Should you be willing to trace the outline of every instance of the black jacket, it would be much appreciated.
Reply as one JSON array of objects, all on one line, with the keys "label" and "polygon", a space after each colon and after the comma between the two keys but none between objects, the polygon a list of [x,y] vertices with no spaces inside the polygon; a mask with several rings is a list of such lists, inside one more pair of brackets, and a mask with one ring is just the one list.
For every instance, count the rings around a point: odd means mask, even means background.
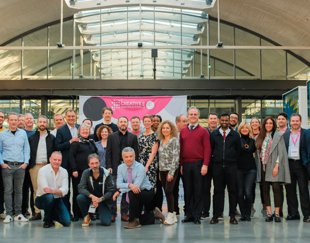
[{"label": "black jacket", "polygon": [[230,130],[229,134],[226,136],[226,140],[224,142],[223,137],[219,131],[220,127],[219,127],[210,134],[211,148],[212,148],[211,163],[214,165],[219,165],[224,167],[233,165],[237,165],[238,156],[239,156],[241,148],[240,140],[240,136],[239,133],[231,129]]},{"label": "black jacket", "polygon": [[69,153],[69,162],[71,170],[71,172],[82,171],[83,171],[88,168],[89,168],[88,163],[88,156],[93,153],[97,153],[98,151],[96,146],[94,140],[90,139],[89,142],[85,142],[85,143],[79,141],[77,142],[73,142],[71,145]]},{"label": "black jacket", "polygon": [[[122,160],[120,148],[119,132],[115,132],[111,134],[110,133],[107,140],[106,155],[106,164],[107,168],[112,168],[113,170],[113,175],[117,175],[117,169],[120,164],[121,159]],[[131,133],[127,131],[127,146],[133,148],[135,152],[136,161],[138,161],[139,154],[138,149],[138,140],[136,135]]]},{"label": "black jacket", "polygon": [[[241,139],[241,148],[240,153],[238,157],[238,169],[256,169],[255,159],[254,158],[254,154],[256,150],[255,144],[255,140],[251,138],[243,136],[239,139]],[[249,145],[249,147],[247,150],[245,147],[245,143]]]},{"label": "black jacket", "polygon": [[[62,154],[62,162],[61,166],[67,170],[67,172],[70,168],[69,163],[69,157],[70,145],[71,147],[70,141],[72,138],[72,136],[67,124],[63,125],[65,126],[60,127],[57,131],[57,133],[55,143],[55,150],[60,151]],[[78,129],[80,125],[79,124],[75,124],[75,127]]]},{"label": "black jacket", "polygon": [[[40,136],[40,132],[37,130],[35,133],[28,138],[29,143],[30,147],[30,152],[29,169],[33,168],[36,164],[36,160],[37,152]],[[47,161],[49,164],[49,159],[51,155],[55,150],[55,137],[47,130],[48,135],[47,135],[46,139],[47,155]]]}]

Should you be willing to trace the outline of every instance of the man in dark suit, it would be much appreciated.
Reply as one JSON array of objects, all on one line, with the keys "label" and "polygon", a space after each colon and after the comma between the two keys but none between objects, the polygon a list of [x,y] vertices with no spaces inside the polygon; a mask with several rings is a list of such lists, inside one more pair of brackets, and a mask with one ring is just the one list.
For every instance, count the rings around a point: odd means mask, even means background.
[{"label": "man in dark suit", "polygon": [[112,108],[108,107],[104,107],[102,111],[102,115],[104,119],[104,122],[101,123],[96,125],[94,131],[94,139],[96,142],[99,141],[99,140],[96,133],[100,126],[105,125],[109,126],[112,130],[113,132],[117,132],[118,130],[118,126],[111,121],[111,120],[113,116],[113,112]]},{"label": "man in dark suit", "polygon": [[300,216],[298,210],[298,201],[296,191],[296,183],[298,183],[300,200],[301,207],[304,217],[304,222],[310,221],[309,218],[309,200],[308,181],[307,168],[303,164],[301,157],[301,150],[303,139],[304,131],[301,127],[301,115],[297,113],[291,114],[290,120],[291,130],[287,129],[283,136],[288,154],[291,179],[291,184],[286,185],[286,193],[288,208],[288,215],[286,220],[300,220]]},{"label": "man in dark suit", "polygon": [[[126,147],[132,147],[135,151],[136,160],[138,161],[138,143],[137,136],[127,131],[128,125],[128,117],[122,116],[118,119],[118,123],[117,123],[119,130],[109,135],[108,138],[106,150],[106,163],[108,170],[112,173],[115,186],[116,185],[117,175],[117,170],[119,165],[123,163],[121,152]],[[126,195],[123,194],[121,202],[121,219],[124,221],[128,221],[129,219],[127,215],[128,211],[128,204],[126,200]],[[115,200],[112,204],[112,222],[115,222],[115,217],[117,213],[117,203]]]},{"label": "man in dark suit", "polygon": [[72,142],[79,141],[79,139],[77,135],[77,130],[80,126],[77,124],[75,124],[76,118],[76,114],[74,110],[67,110],[65,114],[65,118],[67,122],[68,123],[58,129],[57,132],[55,144],[55,150],[57,151],[61,151],[62,155],[62,162],[61,167],[65,168],[68,172],[69,178],[69,192],[64,198],[64,202],[71,216],[71,205],[69,200],[70,196],[70,176],[69,153],[70,147]]}]

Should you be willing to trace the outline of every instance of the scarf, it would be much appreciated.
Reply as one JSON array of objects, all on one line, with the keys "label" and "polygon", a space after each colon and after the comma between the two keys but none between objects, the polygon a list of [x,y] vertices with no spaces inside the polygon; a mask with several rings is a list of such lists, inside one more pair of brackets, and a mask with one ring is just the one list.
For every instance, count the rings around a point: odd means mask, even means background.
[{"label": "scarf", "polygon": [[273,140],[271,136],[271,133],[268,134],[270,135],[266,135],[265,139],[264,139],[260,154],[260,156],[263,166],[265,172],[266,165],[270,154],[271,145]]}]

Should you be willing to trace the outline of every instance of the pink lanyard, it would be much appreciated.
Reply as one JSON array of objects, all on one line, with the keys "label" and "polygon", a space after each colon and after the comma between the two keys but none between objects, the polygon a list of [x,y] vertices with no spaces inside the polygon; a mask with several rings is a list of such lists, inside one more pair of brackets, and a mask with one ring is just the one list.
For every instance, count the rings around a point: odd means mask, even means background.
[{"label": "pink lanyard", "polygon": [[296,146],[298,140],[301,133],[301,131],[300,129],[297,137],[295,142],[293,138],[292,131],[291,134],[291,138],[293,142],[294,146]]}]

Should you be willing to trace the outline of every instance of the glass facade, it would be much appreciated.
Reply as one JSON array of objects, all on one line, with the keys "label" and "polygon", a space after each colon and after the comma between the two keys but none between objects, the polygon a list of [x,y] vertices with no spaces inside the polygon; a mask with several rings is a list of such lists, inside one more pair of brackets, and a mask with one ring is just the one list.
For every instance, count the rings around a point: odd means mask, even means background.
[{"label": "glass facade", "polygon": [[[69,50],[27,50],[23,51],[7,50],[0,50],[0,80],[55,79],[117,79],[121,80],[140,79],[189,79],[193,78],[212,79],[226,79],[307,80],[310,73],[309,63],[298,56],[298,51],[292,52],[288,50],[268,50],[240,49],[236,50],[218,49],[199,49],[199,46],[211,45],[215,46],[218,41],[218,35],[217,20],[204,12],[204,6],[200,11],[183,8],[159,6],[135,5],[132,1],[130,6],[126,7],[97,7],[92,10],[83,9],[75,15],[73,20],[64,21],[63,32],[63,43],[67,46],[88,47],[93,49]],[[227,22],[222,21],[220,25],[221,29],[221,40],[225,45],[246,46],[274,46],[275,44],[263,36]],[[60,24],[55,24],[26,35],[10,43],[7,47],[18,46],[40,46],[44,47],[55,46],[60,37]],[[77,8],[79,3],[88,3],[97,1],[67,1],[68,5],[74,2]],[[206,5],[206,1],[187,1],[189,5],[194,4]],[[157,58],[152,58],[152,49],[157,47],[166,49],[158,49]],[[145,48],[149,45],[150,49],[139,49],[138,42]],[[107,49],[94,49],[97,45]],[[120,49],[125,46],[131,49]],[[181,46],[187,49],[177,49]]]}]

